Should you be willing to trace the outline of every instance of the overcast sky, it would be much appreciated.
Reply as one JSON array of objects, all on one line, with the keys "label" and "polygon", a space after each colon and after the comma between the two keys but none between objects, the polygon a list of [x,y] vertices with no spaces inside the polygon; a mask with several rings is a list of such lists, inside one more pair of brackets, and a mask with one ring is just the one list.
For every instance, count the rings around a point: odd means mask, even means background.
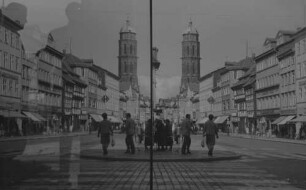
[{"label": "overcast sky", "polygon": [[[258,53],[266,37],[274,37],[279,29],[294,30],[298,27],[304,25],[304,0],[298,0],[172,0],[153,0],[154,24],[153,29],[154,33],[153,38],[154,44],[159,50],[158,57],[162,65],[158,73],[158,82],[157,97],[164,97],[175,96],[178,92],[181,73],[181,51],[182,33],[186,28],[190,18],[199,32],[201,48],[201,76],[223,66],[225,61],[238,61],[246,56],[246,41],[248,41],[250,56],[252,52]],[[148,95],[149,65],[149,2],[144,0],[5,0],[6,5],[10,2],[19,2],[28,6],[28,25],[38,25],[44,33],[57,31],[66,39],[66,48],[70,49],[67,41],[71,40],[72,52],[82,58],[93,58],[96,64],[101,66],[118,75],[118,42],[120,29],[124,24],[127,17],[131,20],[132,26],[136,30],[138,43],[138,74],[142,92]],[[71,2],[80,2],[82,6],[81,14],[77,16],[79,22],[73,23],[68,21],[65,11],[66,6]]]}]

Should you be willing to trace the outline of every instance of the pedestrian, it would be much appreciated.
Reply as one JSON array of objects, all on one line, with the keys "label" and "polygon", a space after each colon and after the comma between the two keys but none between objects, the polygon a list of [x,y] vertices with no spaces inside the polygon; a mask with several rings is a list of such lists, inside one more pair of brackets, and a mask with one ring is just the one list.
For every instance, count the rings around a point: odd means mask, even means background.
[{"label": "pedestrian", "polygon": [[101,136],[100,141],[101,142],[103,151],[103,155],[107,155],[108,154],[108,150],[107,150],[110,143],[110,136],[113,136],[112,124],[107,118],[107,114],[105,113],[102,114],[103,119],[104,120],[100,123],[98,131],[98,137]]},{"label": "pedestrian", "polygon": [[295,124],[296,130],[295,138],[296,140],[300,138],[300,131],[302,126],[302,122],[299,121]]},{"label": "pedestrian", "polygon": [[145,148],[146,152],[148,150],[148,146],[151,146],[152,142],[152,123],[151,121],[153,120],[149,119],[146,123],[145,128]]},{"label": "pedestrian", "polygon": [[163,150],[161,151],[165,150],[166,141],[165,126],[162,120],[160,119],[156,119],[156,131],[155,136],[158,147],[157,150]]},{"label": "pedestrian", "polygon": [[209,116],[209,120],[205,122],[203,132],[203,137],[207,136],[206,137],[206,143],[209,150],[208,152],[208,156],[213,156],[213,151],[215,143],[215,137],[218,138],[218,130],[216,125],[213,121],[214,116],[211,113]]},{"label": "pedestrian", "polygon": [[171,124],[169,119],[167,119],[165,120],[166,126],[165,124],[166,128],[166,138],[167,136],[166,140],[167,142],[166,146],[168,147],[169,145],[169,151],[172,151],[173,141],[172,125]]},{"label": "pedestrian", "polygon": [[181,153],[184,154],[191,154],[190,150],[191,140],[190,135],[192,128],[192,123],[190,118],[190,114],[186,114],[186,118],[182,121],[181,128],[181,132],[183,139],[183,143]]},{"label": "pedestrian", "polygon": [[126,116],[126,124],[125,128],[126,134],[126,143],[127,149],[125,153],[128,153],[135,154],[135,147],[133,137],[135,134],[135,121],[131,118],[131,114],[129,113],[127,113]]}]

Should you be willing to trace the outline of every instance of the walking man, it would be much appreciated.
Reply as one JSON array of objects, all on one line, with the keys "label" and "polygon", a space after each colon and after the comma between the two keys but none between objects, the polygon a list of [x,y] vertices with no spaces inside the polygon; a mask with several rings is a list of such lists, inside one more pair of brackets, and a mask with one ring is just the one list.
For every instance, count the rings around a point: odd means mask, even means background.
[{"label": "walking man", "polygon": [[110,143],[110,136],[113,136],[112,123],[108,120],[107,119],[107,114],[105,113],[102,114],[103,119],[104,120],[100,123],[98,131],[98,138],[101,135],[100,141],[102,145],[103,153],[103,155],[107,155],[108,154],[108,150],[107,150]]},{"label": "walking man", "polygon": [[127,151],[124,153],[129,153],[134,154],[135,152],[135,147],[133,137],[135,134],[135,126],[136,126],[134,121],[135,120],[131,119],[131,115],[132,114],[128,113],[126,115],[126,141]]},{"label": "walking man", "polygon": [[209,116],[209,120],[205,122],[204,126],[203,135],[203,139],[206,135],[206,143],[209,150],[208,152],[208,156],[213,156],[213,151],[215,143],[215,137],[218,138],[218,130],[216,125],[213,121],[214,116],[211,113]]},{"label": "walking man", "polygon": [[183,121],[181,125],[181,133],[183,137],[183,141],[182,150],[181,149],[182,154],[191,154],[190,150],[191,140],[190,135],[192,128],[192,123],[190,119],[190,114],[186,114],[186,118]]}]

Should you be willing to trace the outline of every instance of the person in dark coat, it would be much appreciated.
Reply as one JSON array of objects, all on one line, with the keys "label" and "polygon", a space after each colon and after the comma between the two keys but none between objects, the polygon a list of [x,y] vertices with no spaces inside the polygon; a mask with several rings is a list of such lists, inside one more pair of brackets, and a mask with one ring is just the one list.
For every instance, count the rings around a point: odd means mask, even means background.
[{"label": "person in dark coat", "polygon": [[108,150],[107,150],[110,143],[110,136],[112,136],[113,135],[112,124],[108,119],[107,121],[107,114],[105,113],[102,114],[103,120],[98,127],[99,127],[98,132],[98,137],[101,136],[100,141],[102,145],[103,153],[105,155],[109,154],[108,153]]},{"label": "person in dark coat", "polygon": [[209,116],[209,120],[205,122],[203,132],[203,137],[207,136],[206,137],[206,143],[209,150],[208,152],[208,156],[213,156],[213,151],[215,143],[215,137],[218,138],[218,130],[216,125],[213,121],[214,116],[211,113]]},{"label": "person in dark coat", "polygon": [[191,154],[190,150],[191,140],[190,135],[192,131],[192,122],[190,118],[190,114],[186,114],[186,116],[185,121],[184,119],[181,125],[181,133],[183,137],[183,141],[182,150],[181,149],[182,154]]},{"label": "person in dark coat", "polygon": [[165,126],[163,123],[163,121],[159,119],[157,119],[156,122],[156,131],[155,136],[158,147],[157,150],[165,150],[166,141]]},{"label": "person in dark coat", "polygon": [[127,149],[125,153],[128,153],[135,154],[135,147],[133,137],[135,135],[136,125],[134,120],[132,118],[131,120],[131,115],[132,114],[128,113],[126,115],[126,143]]},{"label": "person in dark coat", "polygon": [[152,142],[152,123],[151,121],[153,120],[149,119],[146,123],[145,128],[145,150],[148,150],[148,146],[151,146]]},{"label": "person in dark coat", "polygon": [[166,119],[165,121],[166,127],[165,125],[166,131],[166,144],[167,148],[169,145],[169,150],[172,151],[173,142],[173,138],[172,127],[171,123],[169,119]]}]

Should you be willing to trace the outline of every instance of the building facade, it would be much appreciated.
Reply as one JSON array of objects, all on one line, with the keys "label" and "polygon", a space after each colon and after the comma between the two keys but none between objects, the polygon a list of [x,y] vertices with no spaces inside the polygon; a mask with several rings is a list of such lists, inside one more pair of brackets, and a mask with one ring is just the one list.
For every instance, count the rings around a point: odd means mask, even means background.
[{"label": "building facade", "polygon": [[302,28],[304,29],[301,29],[295,34],[294,39],[295,37],[294,44],[295,55],[296,75],[296,80],[295,84],[297,101],[296,100],[297,111],[297,115],[300,116],[305,116],[306,114],[306,28]]},{"label": "building facade", "polygon": [[1,9],[0,14],[1,23],[0,21],[0,88],[0,109],[1,107],[0,115],[1,123],[4,127],[5,135],[12,135],[16,134],[21,131],[22,126],[21,113],[21,89],[22,85],[21,74],[22,69],[21,58],[21,52],[22,48],[20,38],[18,31],[22,30],[23,26],[3,14]]},{"label": "building facade", "polygon": [[273,38],[267,38],[264,43],[264,52],[255,57],[256,67],[256,95],[257,109],[256,113],[257,119],[257,127],[260,133],[263,133],[265,129],[271,127],[271,123],[275,120],[280,117],[280,102],[279,89],[280,83],[279,70],[279,66],[278,61],[276,57],[276,40]]},{"label": "building facade", "polygon": [[200,85],[199,97],[200,101],[199,106],[200,118],[202,118],[209,117],[207,116],[211,113],[213,113],[213,92],[212,93],[213,85],[213,73],[210,73],[200,78],[199,83],[200,81],[199,87]]},{"label": "building facade", "polygon": [[37,55],[39,60],[38,61],[37,73],[38,77],[38,108],[39,112],[47,121],[46,126],[47,124],[47,129],[54,129],[59,128],[60,122],[62,118],[62,90],[63,86],[62,77],[62,63],[63,53],[58,51],[54,47],[54,42],[53,37],[49,34],[48,43],[45,48],[38,51]]}]

